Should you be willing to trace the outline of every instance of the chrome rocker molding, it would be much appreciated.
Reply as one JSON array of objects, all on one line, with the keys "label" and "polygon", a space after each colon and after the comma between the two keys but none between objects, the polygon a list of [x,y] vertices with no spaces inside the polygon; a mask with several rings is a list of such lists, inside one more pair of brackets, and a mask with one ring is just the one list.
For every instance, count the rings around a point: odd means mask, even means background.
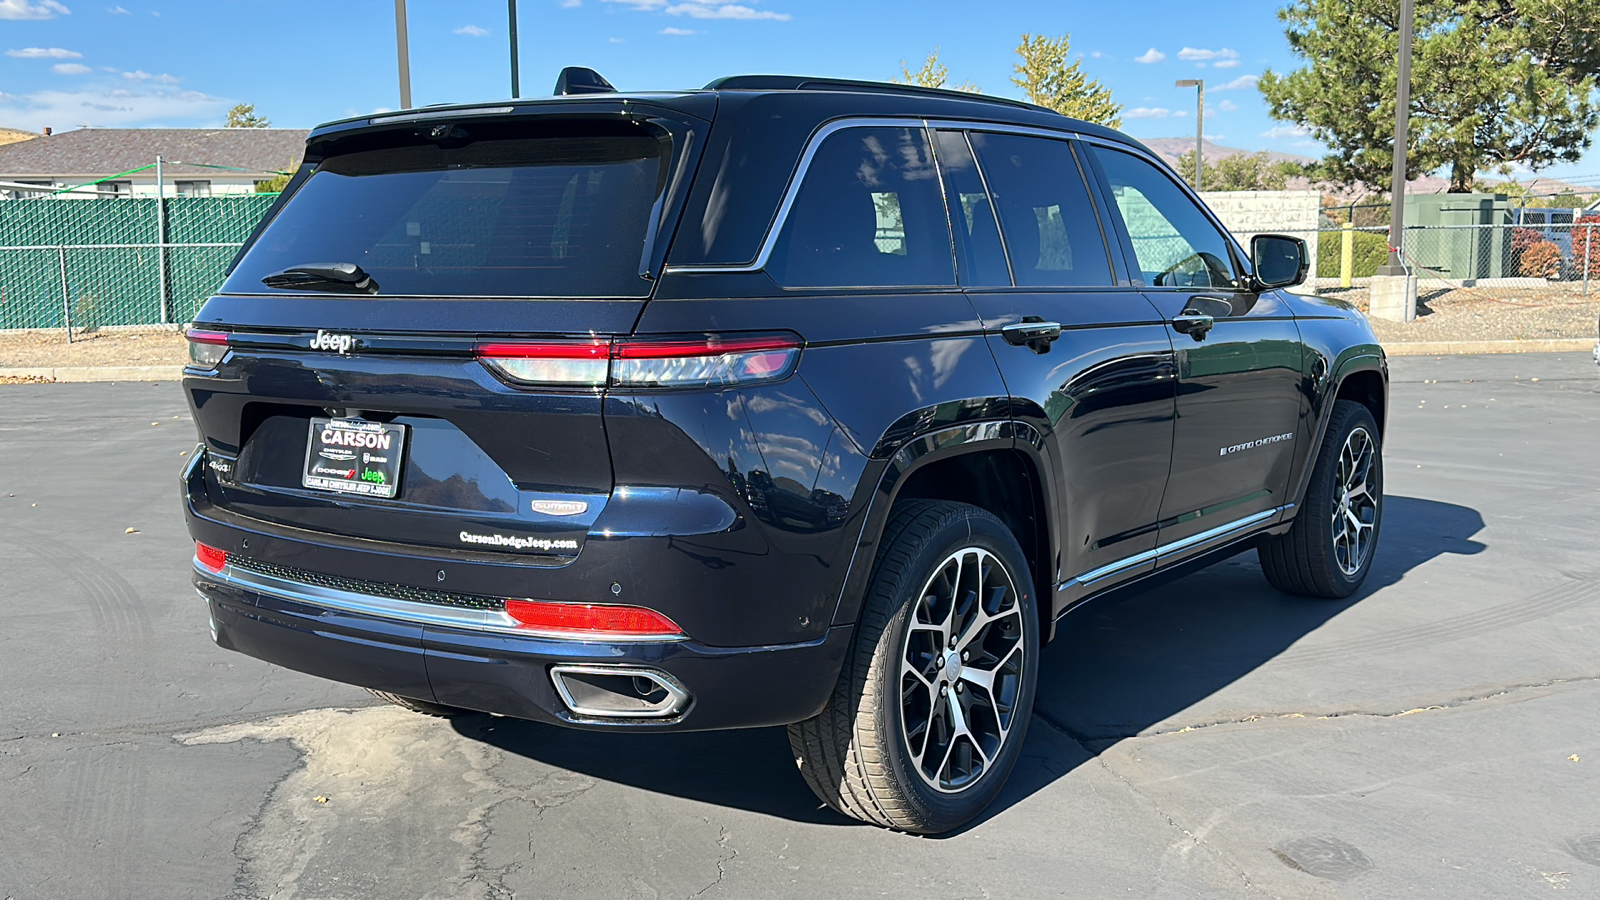
[{"label": "chrome rocker molding", "polygon": [[1063,583],[1058,590],[1076,586],[1088,586],[1127,569],[1215,540],[1231,536],[1251,526],[1264,522],[1292,508],[1294,504],[1288,504],[1248,516],[1126,558],[1079,575]]},{"label": "chrome rocker molding", "polygon": [[[557,665],[550,668],[551,678],[562,702],[570,712],[579,716],[598,719],[629,718],[670,718],[682,713],[687,706],[690,696],[685,688],[667,674],[654,669],[624,666],[590,665]],[[666,699],[649,707],[629,710],[585,705],[576,700],[566,680],[567,675],[596,675],[646,679],[666,691]]]},{"label": "chrome rocker molding", "polygon": [[503,611],[460,608],[376,596],[293,581],[225,565],[220,574],[204,568],[195,560],[194,571],[204,580],[221,583],[264,595],[320,608],[423,625],[431,625],[527,637],[569,641],[594,641],[608,643],[666,643],[688,640],[684,635],[650,635],[634,636],[605,632],[546,631],[521,625]]}]

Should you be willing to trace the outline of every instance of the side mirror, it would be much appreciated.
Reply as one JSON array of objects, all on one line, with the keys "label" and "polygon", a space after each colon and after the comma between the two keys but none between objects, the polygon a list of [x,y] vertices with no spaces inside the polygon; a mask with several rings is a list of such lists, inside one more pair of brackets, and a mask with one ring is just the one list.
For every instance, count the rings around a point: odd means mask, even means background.
[{"label": "side mirror", "polygon": [[1257,291],[1293,286],[1304,281],[1309,269],[1309,256],[1305,241],[1298,238],[1282,235],[1261,234],[1251,238],[1251,254],[1254,273],[1253,288]]}]

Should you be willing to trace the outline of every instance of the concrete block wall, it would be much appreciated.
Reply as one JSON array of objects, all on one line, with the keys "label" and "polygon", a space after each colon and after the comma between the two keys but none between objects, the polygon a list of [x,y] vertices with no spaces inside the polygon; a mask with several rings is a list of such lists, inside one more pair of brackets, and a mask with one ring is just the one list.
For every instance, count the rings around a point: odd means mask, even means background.
[{"label": "concrete block wall", "polygon": [[1264,233],[1277,233],[1300,237],[1306,241],[1310,257],[1310,273],[1307,280],[1314,278],[1317,270],[1318,241],[1316,232],[1319,224],[1321,194],[1314,190],[1285,190],[1281,191],[1243,191],[1203,192],[1199,195],[1248,252],[1251,236]]}]

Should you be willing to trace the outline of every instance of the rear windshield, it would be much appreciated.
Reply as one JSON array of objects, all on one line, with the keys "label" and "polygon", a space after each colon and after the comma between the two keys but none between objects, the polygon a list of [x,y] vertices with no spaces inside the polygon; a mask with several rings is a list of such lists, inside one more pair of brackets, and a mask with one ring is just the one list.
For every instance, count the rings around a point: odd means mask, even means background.
[{"label": "rear windshield", "polygon": [[664,185],[667,156],[664,142],[648,135],[489,140],[450,149],[429,145],[367,150],[335,156],[321,162],[240,261],[222,288],[226,293],[276,293],[261,279],[294,266],[355,262],[372,278],[382,296],[644,297],[650,284],[639,272],[653,206]]}]

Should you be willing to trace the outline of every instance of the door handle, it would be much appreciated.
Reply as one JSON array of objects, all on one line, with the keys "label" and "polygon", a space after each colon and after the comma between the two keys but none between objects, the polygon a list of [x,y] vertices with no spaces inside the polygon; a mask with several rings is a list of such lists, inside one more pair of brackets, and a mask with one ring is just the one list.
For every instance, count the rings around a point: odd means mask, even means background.
[{"label": "door handle", "polygon": [[1008,343],[1018,346],[1027,346],[1036,353],[1042,354],[1048,352],[1050,343],[1059,338],[1062,330],[1060,323],[1043,321],[1039,316],[1025,316],[1021,322],[1001,327],[1001,334]]},{"label": "door handle", "polygon": [[1197,342],[1204,340],[1207,334],[1215,325],[1214,316],[1202,314],[1186,312],[1172,319],[1171,325],[1178,332],[1190,335]]}]

